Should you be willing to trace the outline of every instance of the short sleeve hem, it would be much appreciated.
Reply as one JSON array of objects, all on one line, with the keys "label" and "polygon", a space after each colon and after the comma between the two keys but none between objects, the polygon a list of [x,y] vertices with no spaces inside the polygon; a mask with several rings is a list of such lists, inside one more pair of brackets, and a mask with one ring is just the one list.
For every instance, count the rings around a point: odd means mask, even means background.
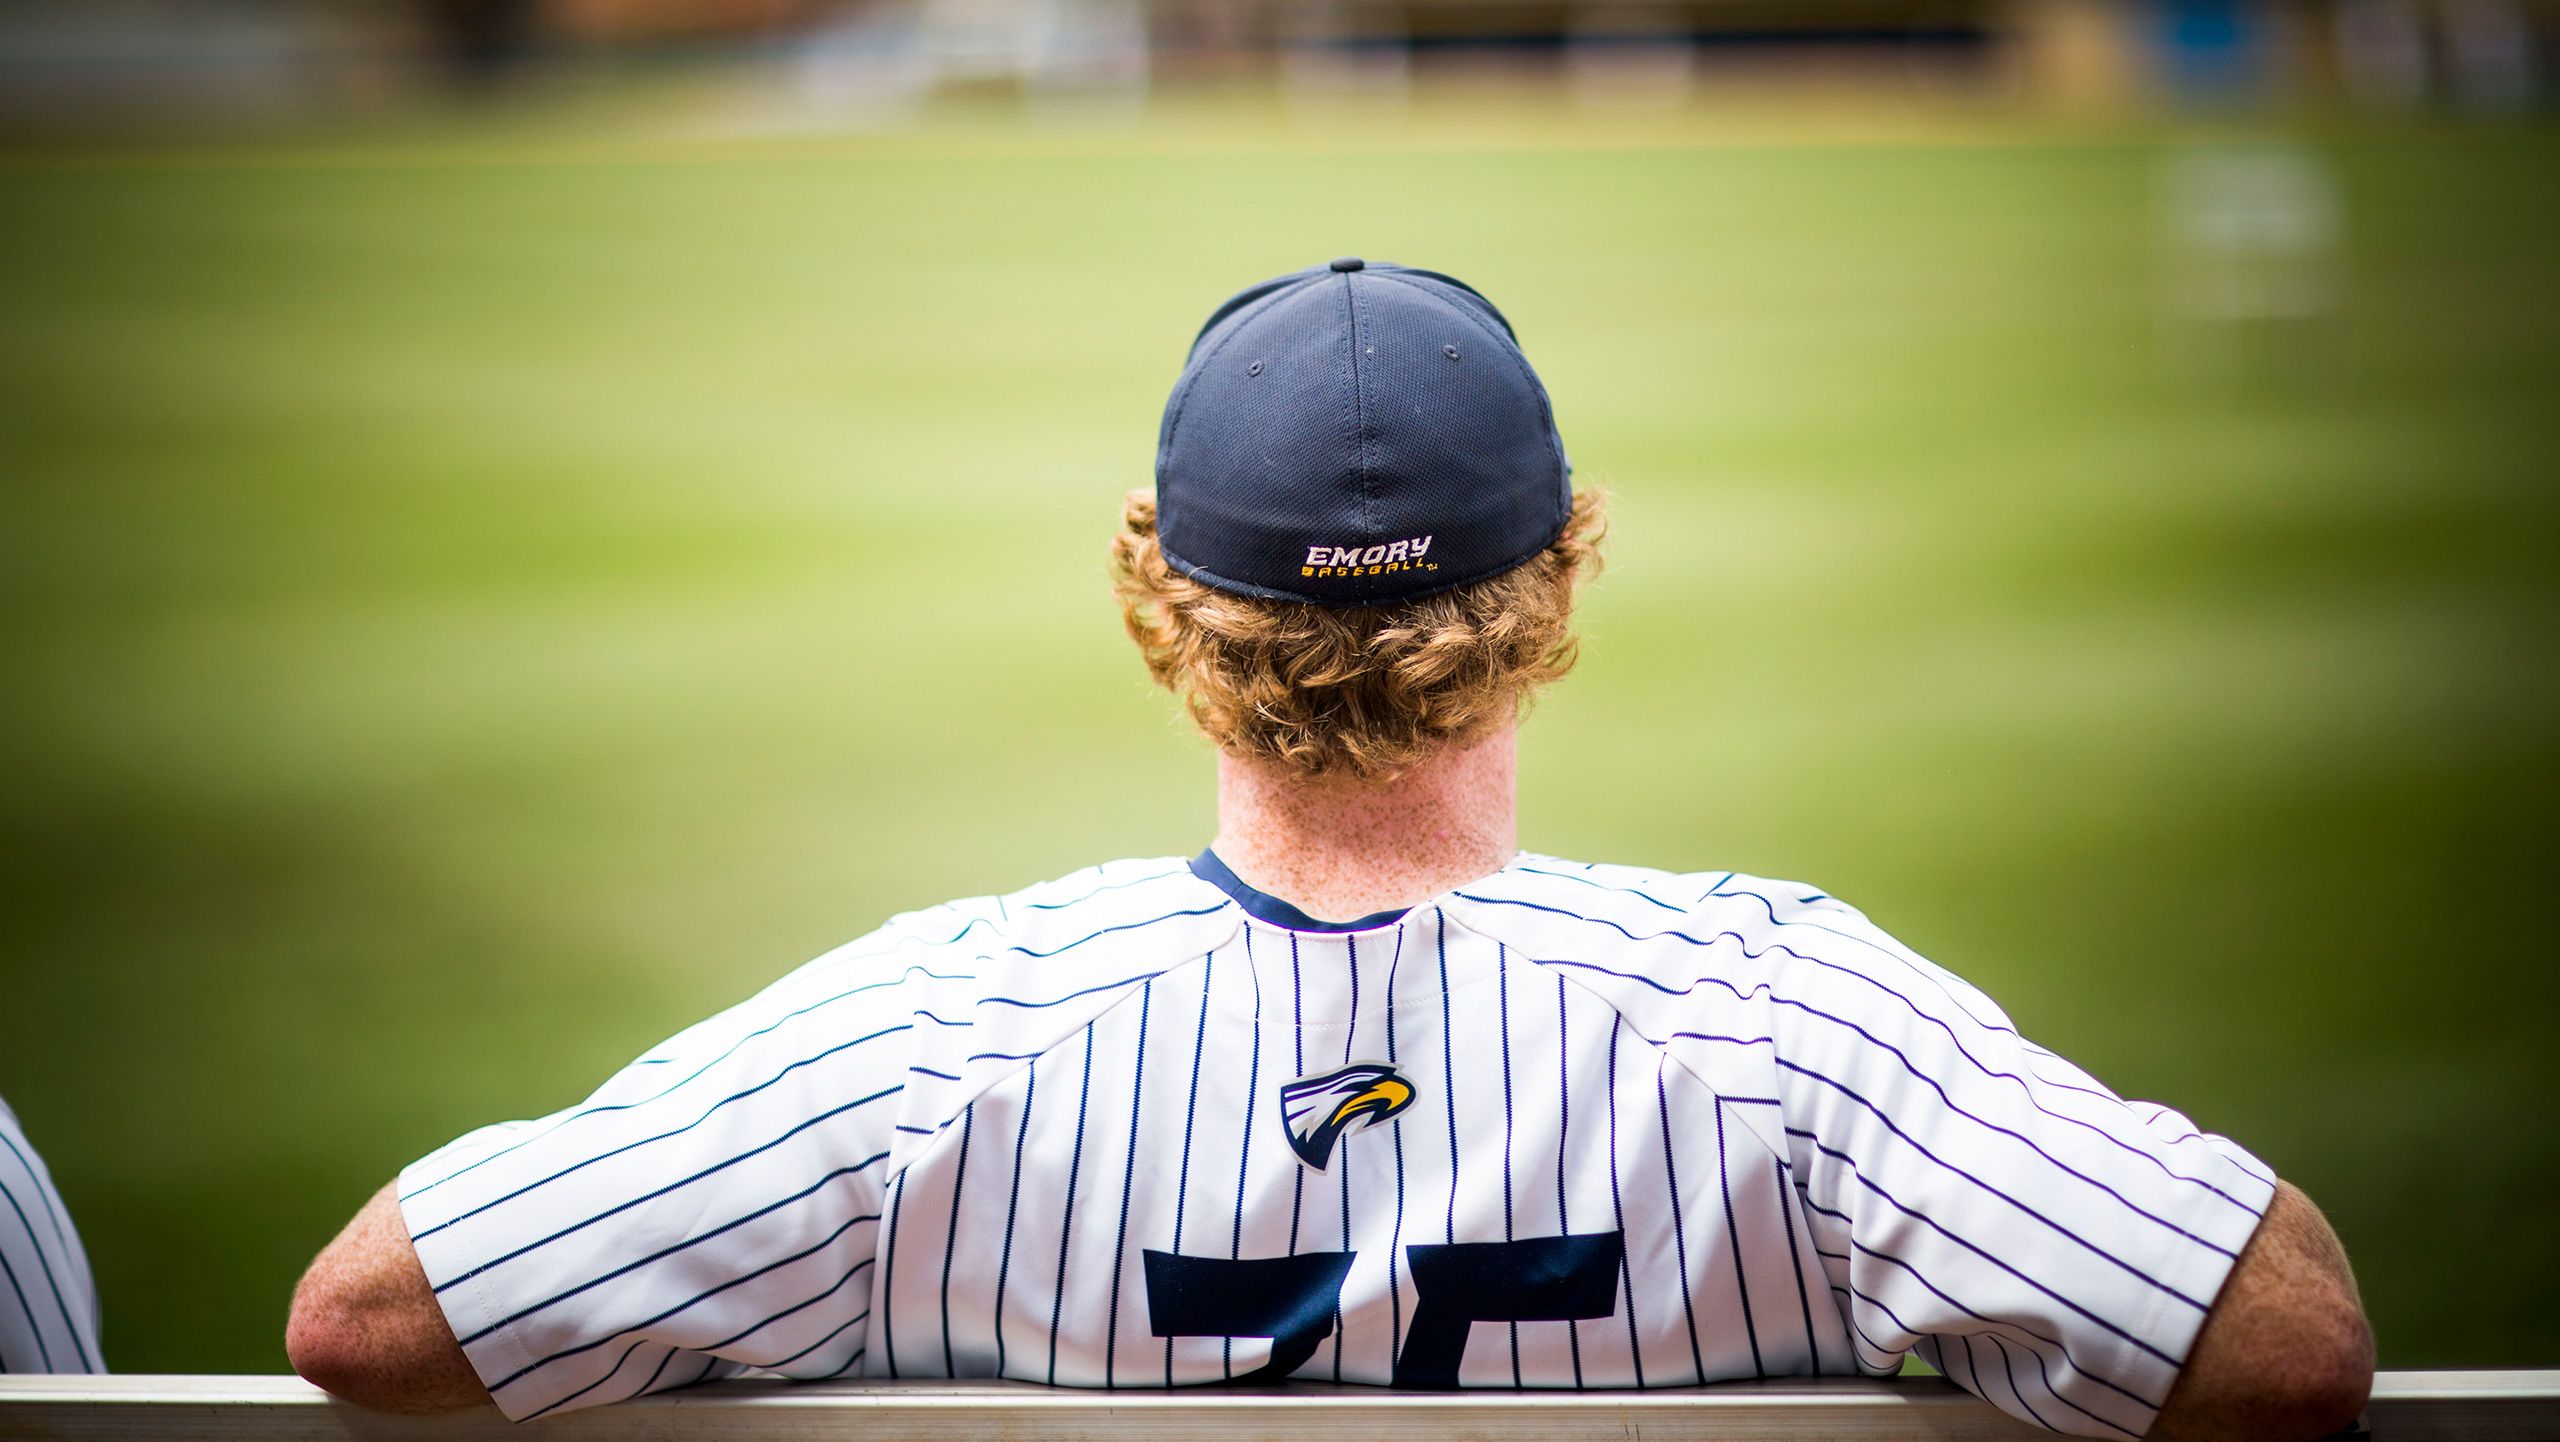
[{"label": "short sleeve hem", "polygon": [[[431,1246],[418,1246],[418,1234],[437,1221],[406,1199],[399,1203],[404,1225],[447,1324],[475,1374],[503,1415],[511,1421],[524,1421],[541,1403],[531,1395],[512,1403],[500,1395],[499,1383],[531,1369],[535,1359],[515,1330],[502,1322],[502,1303],[484,1280],[473,1274],[450,1275]],[[402,1171],[396,1187],[406,1190],[419,1163]]]},{"label": "short sleeve hem", "polygon": [[[2202,1248],[2187,1249],[2179,1262],[2166,1266],[2157,1280],[2163,1285],[2132,1331],[2140,1341],[2115,1340],[2104,1360],[2109,1374],[2121,1378],[2167,1373],[2156,1400],[2165,1403],[2219,1297],[2247,1244],[2245,1238],[2230,1256]],[[2274,1198],[2275,1187],[2241,1165],[2225,1165],[2222,1192],[2256,1216],[2248,1235],[2253,1238]],[[2198,1234],[2211,1224],[2203,1215],[2205,1202],[2174,1215],[2172,1220]],[[2136,1434],[2148,1434],[2158,1411],[2157,1405],[2143,1409]],[[2204,1299],[2208,1308],[2200,1312],[2180,1296]],[[2164,1364],[2145,1347],[2178,1359],[2175,1364]]]}]

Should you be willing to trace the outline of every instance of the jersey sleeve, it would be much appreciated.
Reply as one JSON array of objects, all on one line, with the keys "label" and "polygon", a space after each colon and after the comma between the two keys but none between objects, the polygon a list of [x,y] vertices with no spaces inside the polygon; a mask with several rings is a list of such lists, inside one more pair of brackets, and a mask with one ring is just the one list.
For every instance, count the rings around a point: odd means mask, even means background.
[{"label": "jersey sleeve", "polygon": [[1792,1169],[1823,1261],[1867,1366],[1885,1368],[1913,1350],[1956,1383],[2022,1420],[2077,1435],[2138,1437],[2149,1429],[2232,1265],[2272,1199],[2273,1176],[2245,1151],[2163,1107],[2124,1101],[2080,1069],[2026,1040],[1983,993],[1911,952],[1848,907],[1824,902],[1778,917],[1790,957],[1769,994],[1780,1097]]},{"label": "jersey sleeve", "polygon": [[504,1123],[472,1132],[405,1168],[396,1184],[405,1222],[438,1302],[476,1372],[506,1416],[518,1421],[760,1368],[798,1378],[837,1375],[858,1366],[865,1344],[874,1238],[915,1011],[929,1004],[939,963],[893,928],[809,964],[745,1003],[686,1030],[617,1073],[584,1102],[539,1120]]},{"label": "jersey sleeve", "polygon": [[0,1102],[0,1278],[8,1285],[0,1293],[0,1373],[101,1373],[106,1370],[98,1340],[98,1299],[82,1245],[44,1161],[27,1140],[6,1102]]}]

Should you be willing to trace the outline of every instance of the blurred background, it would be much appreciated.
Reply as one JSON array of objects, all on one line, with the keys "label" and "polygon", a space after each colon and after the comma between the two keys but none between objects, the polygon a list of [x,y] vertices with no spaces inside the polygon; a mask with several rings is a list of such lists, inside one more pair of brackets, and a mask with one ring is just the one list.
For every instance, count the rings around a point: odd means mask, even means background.
[{"label": "blurred background", "polygon": [[0,28],[0,1088],[50,1160],[94,1259],[118,1370],[272,1370],[299,1268],[400,1164],[477,1123],[559,1109],[657,1040],[899,910],[1208,838],[1211,764],[1119,636],[1100,563],[1122,491],[1148,482],[1158,412],[1194,326],[1235,287],[1346,252],[1452,270],[1504,305],[1547,381],[1580,477],[1615,491],[1613,567],[1588,599],[1585,660],[1524,736],[1524,841],[1564,855],[1797,877],[1838,894],[2002,1000],[2029,1035],[2248,1144],[2325,1204],[2356,1258],[2388,1367],[2560,1364],[2552,921],[2560,370],[2560,6],[2511,0],[1278,4],[1248,0],[18,0]]}]

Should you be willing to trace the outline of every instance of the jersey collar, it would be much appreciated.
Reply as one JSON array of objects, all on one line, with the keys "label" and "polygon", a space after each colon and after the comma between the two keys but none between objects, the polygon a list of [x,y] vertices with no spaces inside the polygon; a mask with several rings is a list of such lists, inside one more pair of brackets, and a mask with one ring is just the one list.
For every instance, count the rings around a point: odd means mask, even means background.
[{"label": "jersey collar", "polygon": [[1394,924],[1408,914],[1410,907],[1386,910],[1348,921],[1330,922],[1315,919],[1291,903],[1255,888],[1242,880],[1210,849],[1205,849],[1189,863],[1195,875],[1219,888],[1251,916],[1269,924],[1295,931],[1334,933],[1362,931]]}]

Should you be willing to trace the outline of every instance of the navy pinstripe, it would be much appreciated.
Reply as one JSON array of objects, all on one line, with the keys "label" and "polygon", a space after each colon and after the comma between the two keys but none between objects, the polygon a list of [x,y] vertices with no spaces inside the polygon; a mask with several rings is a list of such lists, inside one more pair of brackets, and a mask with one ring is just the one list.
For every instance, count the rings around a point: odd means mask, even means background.
[{"label": "navy pinstripe", "polygon": [[[1796,1227],[1787,1219],[1784,1228],[1788,1243],[1791,1267],[1795,1274],[1802,1316],[1807,1354],[1812,1357],[1818,1370],[1821,1363],[1820,1345],[1813,1324],[1803,1259],[1796,1235]],[[1772,1166],[1781,1195],[1786,1195],[1793,1185],[1788,1177],[1786,1163],[1773,1158]]]},{"label": "navy pinstripe", "polygon": [[1459,1135],[1455,1104],[1458,1087],[1454,1062],[1454,1047],[1448,975],[1446,913],[1435,908],[1439,954],[1440,997],[1442,1009],[1442,1034],[1444,1053],[1444,1085],[1446,1089],[1450,1146],[1450,1195],[1444,1242],[1454,1244],[1457,1201],[1461,1168]]},{"label": "navy pinstripe", "polygon": [[[1566,981],[1560,972],[1557,976],[1558,1128],[1557,1189],[1559,1234],[1572,1235],[1566,1181],[1570,1166],[1570,1064],[1572,1056]],[[1565,1322],[1576,1388],[1582,1388],[1584,1382],[1578,1319]]]},{"label": "navy pinstripe", "polygon": [[[1262,1000],[1258,967],[1254,965],[1252,951],[1252,929],[1244,930],[1248,973],[1253,985],[1253,1021],[1246,1096],[1250,1099],[1259,1097],[1259,1055],[1261,1044]],[[1245,1198],[1254,1130],[1251,1123],[1252,1114],[1249,1109],[1241,1121],[1242,1130],[1239,1152],[1236,1212],[1231,1237],[1230,1260],[1240,1258]],[[1232,1379],[1232,1338],[1222,1338],[1222,1374]]]},{"label": "navy pinstripe", "polygon": [[1010,1269],[1023,1174],[1022,1162],[1034,1108],[1037,1060],[1024,1068],[1025,1087],[1021,1118],[1019,1122],[999,1266],[992,1304],[992,1327],[994,1335],[998,1374],[1005,1370],[1004,1301]]},{"label": "navy pinstripe", "polygon": [[[1504,1113],[1503,1146],[1503,1192],[1504,1238],[1506,1242],[1516,1240],[1514,1205],[1514,1165],[1513,1150],[1516,1127],[1514,1107],[1508,990],[1509,969],[1507,948],[1496,945],[1496,985],[1500,1027]],[[1523,1387],[1520,1356],[1518,1322],[1506,1322],[1514,1389]]]},{"label": "navy pinstripe", "polygon": [[[908,1173],[901,1170],[892,1187],[881,1260],[882,1270],[885,1278],[882,1293],[884,1299],[894,1299],[895,1254],[898,1224],[903,1215]],[[900,1376],[896,1358],[893,1319],[888,1307],[888,1300],[884,1300],[882,1335],[887,1372],[892,1379]]]},{"label": "navy pinstripe", "polygon": [[[1391,1131],[1396,1170],[1395,1212],[1392,1224],[1387,1289],[1390,1308],[1390,1341],[1400,1348],[1404,1338],[1399,1270],[1404,1255],[1401,1237],[1404,1216],[1407,1184],[1401,1126]],[[1404,938],[1400,927],[1387,981],[1385,1020],[1387,1060],[1391,1067],[1400,1064],[1396,1035],[1396,984]]]},{"label": "navy pinstripe", "polygon": [[[1343,1062],[1345,1066],[1351,1064],[1358,1018],[1359,980],[1357,937],[1345,937],[1350,982],[1349,993],[1349,1017],[1346,1023]],[[1345,1161],[1340,1176],[1341,1214],[1341,1248],[1347,1251],[1352,1248],[1352,1214],[1350,1184],[1350,1165]],[[1334,1311],[1334,1352],[1331,1380],[1338,1383],[1342,1380],[1342,1353],[1347,1339],[1340,1305],[1337,1301]]]},{"label": "navy pinstripe", "polygon": [[[1307,1072],[1304,1053],[1304,992],[1298,934],[1292,931],[1289,935],[1291,960],[1293,1077],[1304,1077]],[[1297,1255],[1303,1211],[1304,1168],[1292,1169],[1292,1208],[1287,1250],[1288,1255]]]},{"label": "navy pinstripe", "polygon": [[1121,1283],[1124,1270],[1130,1203],[1134,1190],[1140,1121],[1143,1108],[1145,1051],[1152,986],[1151,981],[1141,987],[1137,1042],[1134,1051],[1131,1086],[1131,1111],[1122,1200],[1116,1233],[1109,1303],[1106,1310],[1105,1386],[1113,1386]]},{"label": "navy pinstripe", "polygon": [[[1612,1018],[1608,1045],[1608,1119],[1611,1193],[1614,1225],[1624,1235],[1627,1225],[1620,1181],[1622,1168],[1619,1145],[1617,1095],[1619,1078],[1618,1055],[1618,1037],[1627,1029],[1622,1021]],[[1630,1359],[1636,1386],[1645,1386],[1631,1252],[1621,1249],[1621,1285],[1627,1319]]]},{"label": "navy pinstripe", "polygon": [[1726,1148],[1724,1108],[1720,1102],[1714,1106],[1717,1148],[1717,1161],[1738,1298],[1756,1377],[1764,1378],[1768,1375],[1761,1351],[1743,1262],[1746,1255],[1742,1247],[1733,1208]]},{"label": "navy pinstripe", "polygon": [[1049,1334],[1048,1381],[1054,1386],[1057,1360],[1059,1322],[1066,1292],[1067,1268],[1071,1240],[1074,1205],[1084,1146],[1087,1113],[1090,1099],[1092,1063],[1095,1035],[1091,1025],[1084,1030],[1084,1060],[1074,1144],[1068,1172],[1062,1214],[1058,1264],[1053,1295]]},{"label": "navy pinstripe", "polygon": [[[951,1341],[950,1282],[953,1262],[958,1250],[962,1194],[965,1178],[975,1107],[973,1103],[962,1111],[961,1137],[958,1146],[958,1161],[955,1167],[950,1217],[946,1235],[941,1284],[942,1338],[947,1377],[958,1377]],[[886,1339],[887,1299],[883,1295],[884,1343]]]},{"label": "navy pinstripe", "polygon": [[1669,1194],[1672,1226],[1681,1274],[1681,1294],[1687,1325],[1687,1337],[1697,1378],[1703,1382],[1706,1374],[1697,1333],[1695,1307],[1689,1278],[1693,1275],[1689,1267],[1684,1218],[1680,1199],[1674,1141],[1669,1116],[1665,1075],[1668,1059],[1657,1058],[1655,1076],[1664,1152],[1664,1178]]},{"label": "navy pinstripe", "polygon": [[[1211,993],[1213,989],[1215,953],[1214,948],[1203,959],[1200,1011],[1195,1036],[1195,1046],[1185,1111],[1183,1142],[1175,1205],[1171,1251],[1179,1255],[1186,1206],[1199,1093],[1200,1072],[1204,1054]],[[1165,1339],[1165,1386],[1173,1386],[1173,1338]]]}]

